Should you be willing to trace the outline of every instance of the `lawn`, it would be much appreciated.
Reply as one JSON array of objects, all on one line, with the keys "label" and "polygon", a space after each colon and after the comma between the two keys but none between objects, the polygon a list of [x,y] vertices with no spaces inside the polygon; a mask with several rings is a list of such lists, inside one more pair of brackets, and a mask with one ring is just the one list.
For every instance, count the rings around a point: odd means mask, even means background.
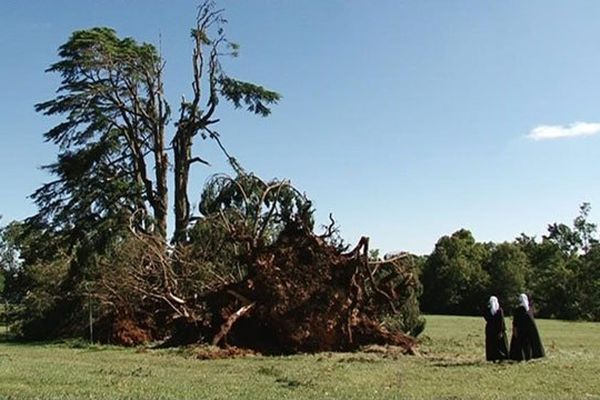
[{"label": "lawn", "polygon": [[198,360],[186,349],[170,350],[126,349],[107,346],[77,346],[73,344],[33,344],[0,343],[0,399],[278,399],[445,399],[558,398],[600,399],[600,324],[541,320],[538,324],[548,355],[546,359],[525,363],[488,363],[484,361],[483,340],[484,322],[481,318],[429,316],[419,356],[390,357],[375,353],[359,353],[302,355],[286,357],[252,357],[218,360]]}]

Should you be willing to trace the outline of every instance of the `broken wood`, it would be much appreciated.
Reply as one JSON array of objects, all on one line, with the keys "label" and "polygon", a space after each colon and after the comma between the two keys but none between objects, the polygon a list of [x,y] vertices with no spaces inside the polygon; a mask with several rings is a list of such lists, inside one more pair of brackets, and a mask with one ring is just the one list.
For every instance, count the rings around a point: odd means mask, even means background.
[{"label": "broken wood", "polygon": [[247,313],[254,307],[256,303],[252,303],[242,307],[232,314],[222,326],[218,334],[214,336],[212,341],[212,345],[218,345],[221,341],[227,334],[230,330],[235,322],[241,317]]}]

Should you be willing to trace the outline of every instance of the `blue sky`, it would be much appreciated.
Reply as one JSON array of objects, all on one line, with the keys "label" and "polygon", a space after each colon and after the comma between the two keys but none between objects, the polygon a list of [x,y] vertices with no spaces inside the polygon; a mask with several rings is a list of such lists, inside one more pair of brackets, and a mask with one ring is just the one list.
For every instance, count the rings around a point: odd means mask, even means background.
[{"label": "blue sky", "polygon": [[[551,221],[571,222],[582,202],[592,202],[592,220],[600,208],[600,68],[600,1],[383,1],[327,0],[282,1],[266,0],[236,1],[217,1],[226,10],[228,38],[241,44],[240,58],[224,63],[230,75],[262,84],[280,92],[284,98],[267,119],[222,107],[219,130],[228,149],[248,168],[264,178],[287,178],[316,202],[318,221],[324,224],[332,211],[346,240],[353,243],[362,235],[371,236],[372,246],[385,252],[399,249],[428,254],[439,237],[464,227],[471,230],[479,241],[510,241],[522,232],[540,235]],[[49,178],[38,166],[54,161],[56,149],[42,140],[42,134],[56,121],[35,113],[32,105],[52,97],[59,78],[43,72],[56,59],[56,50],[74,30],[97,26],[111,26],[121,35],[160,44],[167,63],[165,80],[168,97],[175,108],[181,94],[190,94],[190,28],[194,24],[195,1],[56,0],[0,1],[0,170],[2,222],[23,218],[36,211],[27,196]],[[205,178],[226,168],[213,143],[199,142],[195,150],[213,163],[213,168],[198,167],[194,173],[192,198],[197,198]]]}]

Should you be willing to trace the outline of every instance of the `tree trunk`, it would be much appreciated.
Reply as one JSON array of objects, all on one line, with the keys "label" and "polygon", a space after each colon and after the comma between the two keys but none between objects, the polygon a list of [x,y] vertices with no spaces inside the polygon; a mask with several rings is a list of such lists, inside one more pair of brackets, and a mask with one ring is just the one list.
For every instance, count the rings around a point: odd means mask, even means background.
[{"label": "tree trunk", "polygon": [[174,162],[174,179],[175,183],[174,200],[175,224],[175,229],[173,237],[173,242],[178,243],[184,242],[187,238],[187,233],[190,217],[190,205],[187,192],[188,186],[189,173],[191,153],[191,137],[185,133],[183,128],[180,128],[177,133],[173,142]]},{"label": "tree trunk", "polygon": [[164,238],[166,244],[167,232],[168,200],[167,173],[168,173],[168,157],[165,150],[165,122],[168,117],[165,107],[165,103],[163,98],[162,75],[162,69],[160,66],[157,71],[157,86],[156,95],[153,99],[153,107],[157,115],[155,119],[154,138],[154,147],[153,151],[154,155],[156,188],[155,203],[154,212],[157,225],[160,235]]}]

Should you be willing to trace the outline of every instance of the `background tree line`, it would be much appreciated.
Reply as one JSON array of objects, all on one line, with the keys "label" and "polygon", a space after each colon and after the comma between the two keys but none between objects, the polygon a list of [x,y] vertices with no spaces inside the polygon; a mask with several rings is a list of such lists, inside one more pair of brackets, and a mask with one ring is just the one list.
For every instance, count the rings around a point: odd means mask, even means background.
[{"label": "background tree line", "polygon": [[432,253],[421,261],[421,281],[423,285],[421,308],[425,313],[475,315],[480,313],[490,295],[497,295],[506,312],[510,312],[515,305],[518,293],[526,292],[531,297],[536,314],[541,317],[563,319],[600,320],[600,248],[597,237],[597,225],[588,221],[590,203],[583,203],[571,226],[561,223],[548,224],[547,233],[539,239],[523,234],[512,242],[496,243],[477,242],[468,230],[462,229],[439,239]]}]

